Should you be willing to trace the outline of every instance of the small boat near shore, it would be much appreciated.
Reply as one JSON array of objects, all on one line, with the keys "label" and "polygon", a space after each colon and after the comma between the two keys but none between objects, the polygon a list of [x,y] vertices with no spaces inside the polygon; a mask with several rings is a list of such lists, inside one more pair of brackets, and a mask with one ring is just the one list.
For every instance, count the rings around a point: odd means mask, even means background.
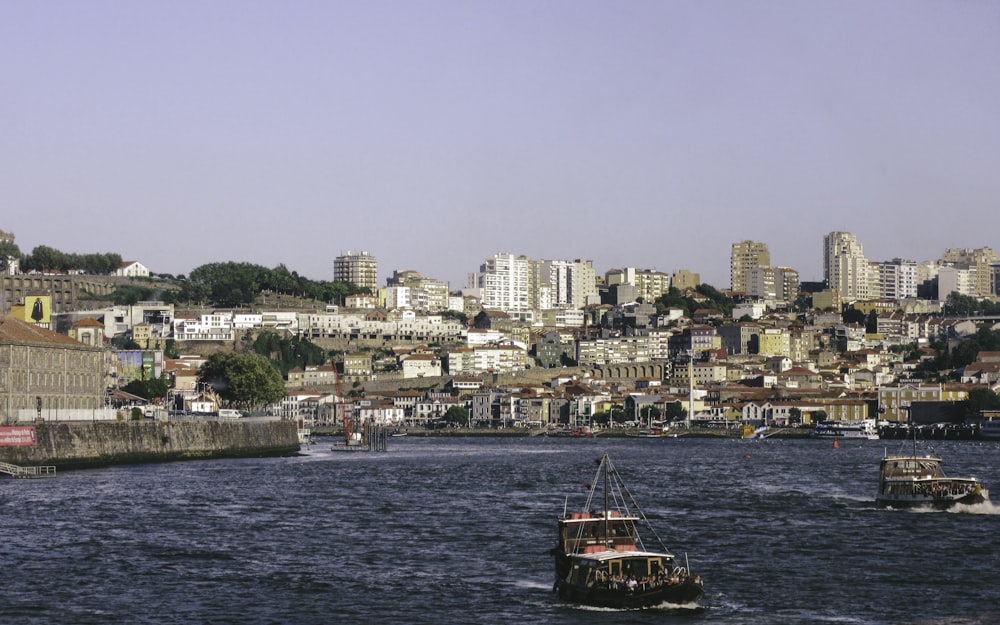
[{"label": "small boat near shore", "polygon": [[[694,603],[703,595],[702,577],[689,571],[686,555],[682,564],[666,548],[632,498],[621,477],[605,452],[600,462],[582,511],[564,512],[558,519],[558,544],[550,551],[555,561],[555,581],[553,589],[562,600],[587,605],[620,609],[643,608],[663,605],[684,606]],[[594,500],[602,485],[603,505],[601,510],[592,512],[592,506],[602,504]],[[644,538],[656,544],[648,549],[644,543]]]},{"label": "small boat near shore", "polygon": [[1000,418],[991,418],[982,423],[979,428],[979,437],[988,440],[1000,440]]}]

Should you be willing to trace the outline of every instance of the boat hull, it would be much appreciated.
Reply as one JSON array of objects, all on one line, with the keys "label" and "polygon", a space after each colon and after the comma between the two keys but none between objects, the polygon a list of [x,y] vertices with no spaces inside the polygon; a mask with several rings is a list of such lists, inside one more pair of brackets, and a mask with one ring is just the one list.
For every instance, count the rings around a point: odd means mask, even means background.
[{"label": "boat hull", "polygon": [[904,496],[897,496],[877,495],[876,500],[876,505],[881,508],[907,509],[920,508],[927,508],[943,510],[960,505],[975,505],[984,503],[989,500],[988,493],[984,488],[960,497],[932,496],[922,496],[918,495]]},{"label": "boat hull", "polygon": [[632,591],[625,587],[613,588],[609,586],[580,587],[561,580],[557,580],[555,589],[561,599],[570,602],[598,607],[621,609],[647,608],[664,605],[687,605],[697,601],[703,596],[703,588],[698,577],[689,577],[677,583],[647,586],[640,585]]}]

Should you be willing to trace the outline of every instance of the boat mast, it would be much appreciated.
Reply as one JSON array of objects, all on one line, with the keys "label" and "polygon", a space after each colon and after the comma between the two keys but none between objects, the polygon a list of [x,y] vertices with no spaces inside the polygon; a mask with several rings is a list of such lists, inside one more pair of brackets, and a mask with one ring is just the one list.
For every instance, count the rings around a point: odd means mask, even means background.
[{"label": "boat mast", "polygon": [[609,483],[610,461],[607,453],[604,453],[603,462],[605,467],[604,476],[604,529],[605,545],[606,549],[610,549],[609,524],[610,511],[609,506]]},{"label": "boat mast", "polygon": [[912,415],[911,407],[909,405],[900,407],[907,413],[911,433],[912,445],[912,455],[915,459],[916,455],[916,433],[915,426]]}]

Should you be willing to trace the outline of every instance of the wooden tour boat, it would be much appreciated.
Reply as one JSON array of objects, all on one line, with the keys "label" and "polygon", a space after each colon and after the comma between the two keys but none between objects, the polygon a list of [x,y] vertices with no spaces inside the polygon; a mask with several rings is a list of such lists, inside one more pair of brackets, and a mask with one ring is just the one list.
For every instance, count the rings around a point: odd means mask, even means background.
[{"label": "wooden tour boat", "polygon": [[[632,498],[621,477],[605,452],[600,462],[583,510],[578,512],[565,512],[558,519],[558,544],[550,551],[555,560],[555,590],[563,600],[588,605],[615,608],[640,608],[656,606],[689,606],[703,596],[703,584],[700,576],[689,571],[686,555],[682,564],[666,548]],[[601,505],[600,501],[594,501],[599,485],[603,485],[603,510],[592,512],[592,505]],[[647,540],[655,541],[655,547],[647,549],[640,534],[641,527]]]},{"label": "wooden tour boat", "polygon": [[976,477],[946,477],[943,471],[941,458],[931,455],[918,456],[916,452],[916,440],[915,429],[911,422],[912,442],[913,447],[910,455],[884,456],[881,461],[876,506],[884,508],[915,508],[926,507],[938,509],[947,509],[960,504],[965,505],[981,504],[989,500],[988,489]]}]

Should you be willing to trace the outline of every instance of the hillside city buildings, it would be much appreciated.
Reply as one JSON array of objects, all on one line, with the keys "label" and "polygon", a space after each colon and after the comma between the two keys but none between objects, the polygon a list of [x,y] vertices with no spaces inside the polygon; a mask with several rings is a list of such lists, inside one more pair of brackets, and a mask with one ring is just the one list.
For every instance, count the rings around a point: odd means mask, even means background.
[{"label": "hillside city buildings", "polygon": [[[49,334],[31,339],[53,346],[80,345],[76,359],[103,352],[103,378],[116,388],[144,376],[170,376],[173,406],[187,407],[205,394],[197,381],[197,366],[212,349],[237,349],[246,335],[264,331],[306,338],[337,354],[332,363],[295,369],[288,374],[286,399],[269,413],[319,424],[338,420],[347,412],[394,423],[421,423],[440,418],[450,407],[468,408],[470,425],[581,424],[614,410],[624,410],[629,421],[681,411],[696,423],[807,423],[818,418],[902,420],[909,407],[961,401],[975,388],[1000,389],[1000,357],[989,354],[958,372],[959,382],[929,385],[912,377],[920,358],[934,358],[931,346],[942,340],[956,340],[997,324],[999,320],[946,317],[942,305],[952,293],[997,301],[1000,263],[991,248],[949,249],[938,259],[921,262],[905,259],[869,261],[859,240],[849,232],[831,232],[823,238],[824,283],[803,293],[796,269],[772,265],[770,251],[764,242],[742,241],[732,244],[730,296],[736,305],[725,315],[696,290],[701,276],[684,268],[671,272],[632,267],[612,268],[600,275],[586,259],[545,260],[501,252],[485,259],[461,290],[410,269],[394,271],[384,286],[377,285],[378,259],[368,252],[345,252],[334,260],[334,279],[353,282],[371,291],[319,309],[178,309],[154,300],[123,307],[95,302],[146,269],[136,261],[124,264],[118,276],[25,274],[16,267],[2,276],[0,307],[8,318]],[[24,412],[31,397],[45,393],[52,406],[94,405],[93,377],[66,380],[64,370],[44,371],[44,384],[84,384],[88,388],[81,401],[52,397],[50,389],[11,371],[25,361],[23,326],[10,323],[0,345],[17,346],[0,377],[0,404],[5,396]],[[702,308],[687,309],[661,304],[666,294],[705,303]],[[846,322],[842,311],[852,308],[875,320],[875,327]],[[116,337],[133,342],[135,350],[115,350],[109,344]],[[184,357],[164,358],[168,342]],[[433,388],[422,392],[394,390],[400,386]],[[349,399],[344,388],[365,390]],[[12,391],[11,385],[28,383],[27,390]]]}]

